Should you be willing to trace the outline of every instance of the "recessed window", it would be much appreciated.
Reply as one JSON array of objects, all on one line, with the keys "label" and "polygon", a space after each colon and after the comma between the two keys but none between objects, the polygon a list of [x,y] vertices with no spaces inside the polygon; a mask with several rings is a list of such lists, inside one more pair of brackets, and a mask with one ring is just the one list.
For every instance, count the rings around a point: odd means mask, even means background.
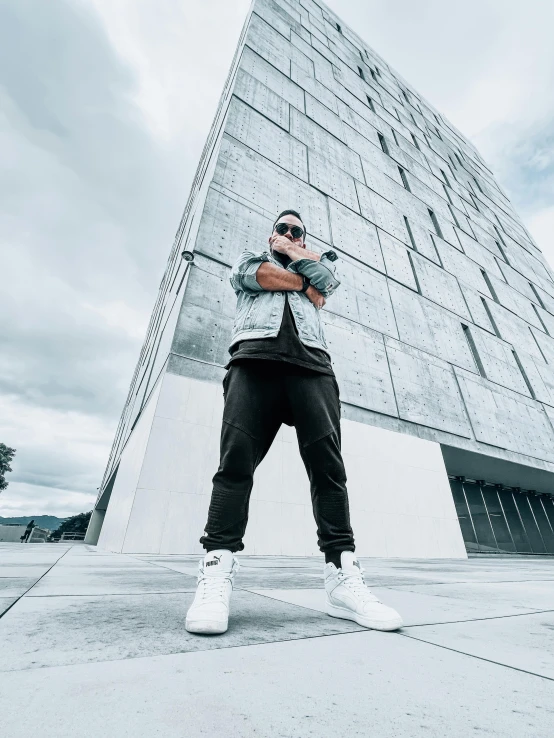
[{"label": "recessed window", "polygon": [[413,249],[417,251],[417,247],[408,218],[405,216],[403,216],[406,229]]},{"label": "recessed window", "polygon": [[449,187],[450,185],[450,184],[446,174],[444,171],[445,170],[440,169],[441,174],[444,180]]},{"label": "recessed window", "polygon": [[411,136],[415,147],[419,150],[420,150],[420,146],[417,137],[412,133],[411,132]]},{"label": "recessed window", "polygon": [[339,23],[335,23],[336,29],[338,32],[342,34],[342,28],[340,24]]},{"label": "recessed window", "polygon": [[407,191],[411,192],[409,185],[407,177],[404,169],[400,166],[398,166],[399,173],[402,181],[403,185]]},{"label": "recessed window", "polygon": [[472,335],[468,325],[462,324],[462,328],[467,341],[469,347],[474,359],[480,375],[486,378],[486,374],[480,357]]},{"label": "recessed window", "polygon": [[530,382],[523,366],[520,361],[518,355],[514,349],[512,349],[512,353],[515,361],[521,373],[526,385],[530,395],[532,399],[536,399],[536,395]]},{"label": "recessed window", "polygon": [[435,126],[436,135],[442,140],[442,137],[438,128],[438,127]]},{"label": "recessed window", "polygon": [[434,117],[435,117],[436,122],[440,124],[440,120],[436,114],[436,113],[433,112]]},{"label": "recessed window", "polygon": [[370,109],[375,113],[375,107],[372,99],[368,94],[367,98],[368,104]]},{"label": "recessed window", "polygon": [[401,89],[402,94],[404,98],[408,103],[410,102],[406,92],[404,89]]},{"label": "recessed window", "polygon": [[360,50],[359,49],[360,56],[363,61],[365,61],[365,59],[362,51]]},{"label": "recessed window", "polygon": [[360,76],[365,82],[365,76],[362,68],[358,66],[359,77]]},{"label": "recessed window", "polygon": [[454,152],[454,156],[455,155],[457,160],[461,167],[462,166],[463,168],[463,163],[460,157],[457,152]]},{"label": "recessed window", "polygon": [[395,142],[398,147],[399,144],[396,132],[394,129],[391,129],[392,134]]},{"label": "recessed window", "polygon": [[445,184],[442,184],[446,197],[450,204],[452,204],[452,200],[448,189]]},{"label": "recessed window", "polygon": [[377,74],[377,75],[381,76],[381,73],[378,67],[376,66],[375,65],[375,70]]},{"label": "recessed window", "polygon": [[491,295],[495,302],[499,303],[499,302],[498,298],[491,281],[487,273],[484,269],[480,269],[481,273],[489,291]]},{"label": "recessed window", "polygon": [[371,68],[370,70],[372,78],[376,83],[378,81],[375,74],[374,70]]},{"label": "recessed window", "polygon": [[430,209],[428,209],[428,212],[431,220],[435,229],[436,234],[442,239],[443,235],[437,218],[434,212]]},{"label": "recessed window", "polygon": [[379,132],[378,131],[378,136],[380,144],[382,149],[385,154],[390,155],[386,140],[384,136]]},{"label": "recessed window", "polygon": [[544,309],[546,309],[544,303],[535,286],[532,282],[529,282],[529,285],[535,296],[540,306]]},{"label": "recessed window", "polygon": [[482,194],[483,192],[483,191],[477,178],[473,177],[474,180],[477,187]]}]

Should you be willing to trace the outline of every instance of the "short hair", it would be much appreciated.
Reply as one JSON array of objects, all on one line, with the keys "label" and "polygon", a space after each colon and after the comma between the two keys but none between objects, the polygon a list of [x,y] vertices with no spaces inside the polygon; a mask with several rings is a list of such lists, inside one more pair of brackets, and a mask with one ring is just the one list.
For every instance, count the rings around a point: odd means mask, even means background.
[{"label": "short hair", "polygon": [[302,223],[304,231],[304,238],[306,237],[307,231],[300,214],[296,211],[291,209],[287,209],[289,210],[282,211],[277,217],[273,225],[273,231],[277,223],[283,216],[288,215],[292,215],[300,220]]}]

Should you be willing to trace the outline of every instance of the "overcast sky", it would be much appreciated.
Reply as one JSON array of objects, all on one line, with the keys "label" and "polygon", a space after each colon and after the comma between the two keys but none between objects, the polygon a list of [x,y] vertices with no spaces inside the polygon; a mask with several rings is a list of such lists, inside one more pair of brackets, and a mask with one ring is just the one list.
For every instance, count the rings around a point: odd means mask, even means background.
[{"label": "overcast sky", "polygon": [[[0,497],[0,515],[49,514],[64,516],[92,508],[174,235],[250,1],[241,0],[0,0],[0,354],[0,441],[18,449],[9,488]],[[478,146],[548,259],[554,266],[554,63],[554,3],[550,0],[417,0],[332,0],[328,4],[405,78]]]}]

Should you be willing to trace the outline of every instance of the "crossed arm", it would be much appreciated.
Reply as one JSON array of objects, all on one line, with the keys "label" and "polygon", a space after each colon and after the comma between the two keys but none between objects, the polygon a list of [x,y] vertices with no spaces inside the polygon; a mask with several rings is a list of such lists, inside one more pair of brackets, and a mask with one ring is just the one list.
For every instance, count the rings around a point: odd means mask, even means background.
[{"label": "crossed arm", "polygon": [[[263,262],[258,269],[256,273],[256,279],[262,288],[269,291],[296,291],[301,289],[303,284],[302,275],[297,273],[282,269],[269,262]],[[310,259],[318,262],[321,256],[304,248],[297,247],[293,245],[287,249],[287,254],[292,260],[303,259]],[[312,285],[306,290],[306,295],[315,306],[321,309],[325,304],[325,299],[321,293]]]},{"label": "crossed arm", "polygon": [[264,291],[296,291],[302,288],[302,275],[307,276],[311,284],[305,294],[317,308],[323,307],[326,300],[341,283],[335,273],[333,251],[320,255],[293,244],[283,244],[284,238],[280,243],[274,242],[273,248],[289,255],[292,261],[287,270],[273,263],[268,252],[257,252],[246,249],[242,252],[233,266],[229,280],[235,292],[243,291],[251,295]]}]

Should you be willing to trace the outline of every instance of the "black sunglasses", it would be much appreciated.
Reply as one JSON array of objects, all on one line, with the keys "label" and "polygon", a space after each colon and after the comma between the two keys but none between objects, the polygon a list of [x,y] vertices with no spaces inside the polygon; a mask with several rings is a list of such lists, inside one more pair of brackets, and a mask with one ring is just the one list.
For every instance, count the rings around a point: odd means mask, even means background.
[{"label": "black sunglasses", "polygon": [[278,234],[282,236],[288,233],[290,227],[290,232],[293,238],[297,239],[303,237],[304,233],[303,228],[295,225],[291,226],[286,223],[278,223],[274,229]]}]

